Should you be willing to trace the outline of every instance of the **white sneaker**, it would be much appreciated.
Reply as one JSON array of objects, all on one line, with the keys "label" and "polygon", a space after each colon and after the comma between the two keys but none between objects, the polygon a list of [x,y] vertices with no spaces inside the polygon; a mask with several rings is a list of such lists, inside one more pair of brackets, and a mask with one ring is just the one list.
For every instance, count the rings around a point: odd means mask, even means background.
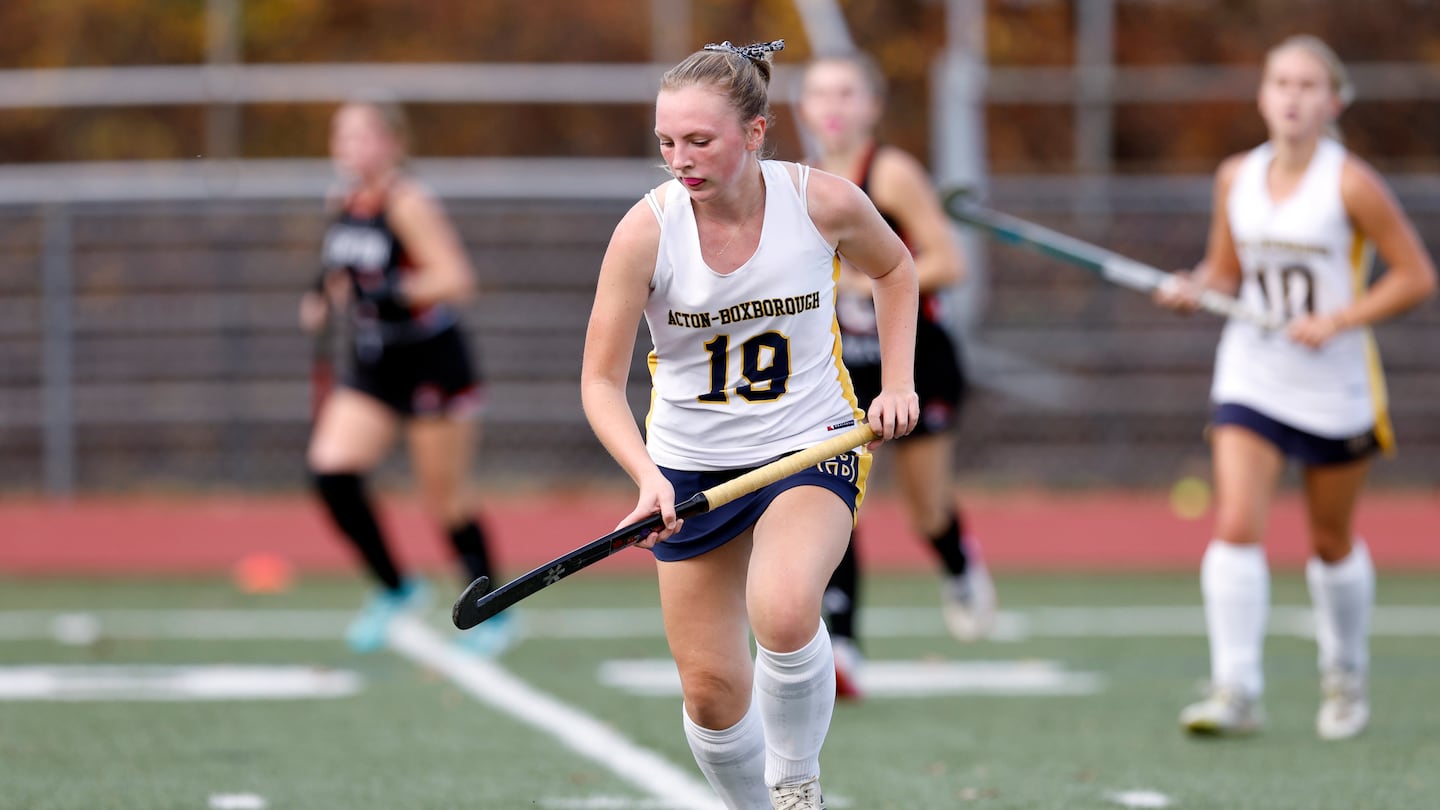
[{"label": "white sneaker", "polygon": [[1234,689],[1220,687],[1212,690],[1206,698],[1185,708],[1180,715],[1180,724],[1188,732],[1195,735],[1218,736],[1243,736],[1257,733],[1264,724],[1264,712],[1257,700]]},{"label": "white sneaker", "polygon": [[771,804],[774,810],[825,810],[826,806],[819,786],[818,777],[799,785],[769,787]]},{"label": "white sneaker", "polygon": [[993,582],[984,565],[977,560],[972,559],[965,574],[944,579],[941,591],[942,614],[949,632],[959,641],[970,642],[988,637],[995,624],[997,600]]},{"label": "white sneaker", "polygon": [[1322,673],[1322,701],[1316,720],[1317,735],[1323,740],[1344,740],[1357,736],[1366,728],[1369,718],[1368,692],[1366,678],[1362,674],[1337,671]]},{"label": "white sneaker", "polygon": [[842,700],[858,701],[864,696],[859,681],[859,673],[862,663],[862,657],[853,640],[842,636],[833,636],[831,640],[835,660],[836,678],[836,698]]}]

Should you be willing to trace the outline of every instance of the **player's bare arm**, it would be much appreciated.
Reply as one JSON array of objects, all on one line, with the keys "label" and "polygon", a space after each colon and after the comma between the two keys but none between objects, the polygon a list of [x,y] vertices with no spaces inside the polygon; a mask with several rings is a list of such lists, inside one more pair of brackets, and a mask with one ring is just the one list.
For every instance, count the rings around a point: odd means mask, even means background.
[{"label": "player's bare arm", "polygon": [[586,336],[581,377],[582,406],[596,436],[641,490],[634,510],[619,523],[623,526],[658,512],[664,517],[666,528],[639,543],[644,549],[676,532],[681,526],[674,513],[674,491],[649,456],[625,395],[637,326],[643,314],[658,251],[659,226],[648,204],[642,200],[634,205],[617,226],[603,259]]},{"label": "player's bare arm", "polygon": [[1363,160],[1350,155],[1342,172],[1341,191],[1347,210],[1357,230],[1368,237],[1375,245],[1387,268],[1383,276],[1345,312],[1337,314],[1342,316],[1342,327],[1362,326],[1396,316],[1412,308],[1432,296],[1436,289],[1436,270],[1432,259],[1408,218],[1381,177]]},{"label": "player's bare arm", "polygon": [[918,290],[915,267],[908,249],[880,215],[865,193],[848,180],[816,170],[808,183],[810,215],[823,235],[836,244],[838,252],[855,268],[871,278],[881,347],[882,392],[869,407],[868,419],[884,440],[908,434],[918,420],[918,401],[913,380],[915,332],[918,313]]},{"label": "player's bare arm", "polygon": [[1242,272],[1229,224],[1227,200],[1236,175],[1244,158],[1244,154],[1232,156],[1223,161],[1217,170],[1212,192],[1212,210],[1205,254],[1193,270],[1177,272],[1173,283],[1164,284],[1156,289],[1153,300],[1160,305],[1179,312],[1192,312],[1198,309],[1201,293],[1208,289],[1234,296],[1240,285]]},{"label": "player's bare arm", "polygon": [[877,154],[872,175],[872,195],[878,207],[890,213],[897,221],[913,252],[919,289],[923,293],[935,292],[960,283],[965,275],[964,261],[954,238],[950,221],[941,208],[938,195],[924,167],[911,155],[897,148],[885,147]]},{"label": "player's bare arm", "polygon": [[1435,272],[1432,261],[1408,220],[1381,177],[1363,160],[1350,154],[1341,173],[1341,194],[1349,217],[1356,231],[1372,241],[1388,268],[1382,277],[1345,309],[1297,318],[1287,329],[1290,338],[1306,346],[1318,348],[1343,331],[1380,322],[1404,312],[1432,295],[1435,288]]},{"label": "player's bare arm", "polygon": [[407,302],[421,306],[439,303],[462,303],[470,299],[475,291],[475,274],[460,239],[438,201],[416,183],[403,181],[394,189],[389,213],[391,225],[418,269],[417,273],[405,280],[402,292]]}]

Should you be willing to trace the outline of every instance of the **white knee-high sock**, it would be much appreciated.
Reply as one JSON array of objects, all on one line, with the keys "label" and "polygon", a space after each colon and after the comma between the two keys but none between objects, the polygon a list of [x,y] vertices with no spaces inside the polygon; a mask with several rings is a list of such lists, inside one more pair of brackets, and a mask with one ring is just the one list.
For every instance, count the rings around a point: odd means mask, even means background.
[{"label": "white knee-high sock", "polygon": [[706,729],[693,722],[682,705],[683,722],[686,737],[698,766],[727,808],[731,810],[766,810],[771,806],[764,779],[766,748],[765,733],[756,704],[753,699],[749,709],[740,721],[729,729],[717,730]]},{"label": "white knee-high sock", "polygon": [[1213,538],[1202,559],[1201,581],[1210,646],[1212,679],[1215,686],[1237,689],[1251,697],[1258,697],[1263,691],[1262,651],[1268,616],[1270,580],[1264,549],[1258,545],[1240,545]]},{"label": "white knee-high sock", "polygon": [[815,636],[801,649],[788,653],[771,652],[758,644],[755,674],[755,696],[765,730],[766,750],[765,783],[770,786],[801,784],[819,776],[819,756],[833,713],[835,698],[835,674],[833,652],[828,632],[822,621]]},{"label": "white knee-high sock", "polygon": [[1368,637],[1375,596],[1375,570],[1365,542],[1357,538],[1349,555],[1333,565],[1313,557],[1307,562],[1306,574],[1316,618],[1316,636],[1319,650],[1318,663],[1322,672],[1337,671],[1362,675],[1367,674],[1369,660]]}]

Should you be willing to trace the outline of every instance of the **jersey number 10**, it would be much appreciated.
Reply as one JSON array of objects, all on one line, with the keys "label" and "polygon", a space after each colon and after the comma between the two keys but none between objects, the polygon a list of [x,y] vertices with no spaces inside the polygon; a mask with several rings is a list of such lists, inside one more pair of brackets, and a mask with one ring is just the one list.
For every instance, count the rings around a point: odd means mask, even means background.
[{"label": "jersey number 10", "polygon": [[1266,311],[1278,313],[1285,322],[1299,315],[1313,315],[1315,311],[1314,275],[1307,266],[1300,264],[1290,264],[1275,270],[1264,267],[1257,268],[1254,276]]}]

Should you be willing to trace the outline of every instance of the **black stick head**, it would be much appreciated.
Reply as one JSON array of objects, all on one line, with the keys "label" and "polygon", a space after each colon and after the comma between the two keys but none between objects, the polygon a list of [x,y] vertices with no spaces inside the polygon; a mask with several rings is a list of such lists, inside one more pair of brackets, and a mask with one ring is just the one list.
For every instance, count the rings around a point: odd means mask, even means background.
[{"label": "black stick head", "polygon": [[455,603],[452,610],[452,621],[459,630],[467,630],[479,624],[484,620],[479,610],[479,602],[490,590],[490,581],[488,577],[482,576],[472,582],[462,593]]}]

